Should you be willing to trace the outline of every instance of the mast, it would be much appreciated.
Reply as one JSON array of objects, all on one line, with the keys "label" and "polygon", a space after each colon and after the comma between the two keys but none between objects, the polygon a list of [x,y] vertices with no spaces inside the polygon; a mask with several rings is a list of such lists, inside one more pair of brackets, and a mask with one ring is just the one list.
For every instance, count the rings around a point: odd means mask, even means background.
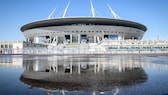
[{"label": "mast", "polygon": [[109,4],[107,4],[109,9],[110,9],[112,16],[116,19],[120,19],[120,17],[114,12]]},{"label": "mast", "polygon": [[69,1],[66,7],[62,16],[62,18],[64,18],[67,12],[70,2],[71,1]]},{"label": "mast", "polygon": [[52,19],[51,18],[53,15],[56,9],[57,8],[54,8],[48,17],[48,19]]},{"label": "mast", "polygon": [[90,0],[91,7],[92,17],[95,17],[95,13],[94,8],[92,2],[92,0]]}]

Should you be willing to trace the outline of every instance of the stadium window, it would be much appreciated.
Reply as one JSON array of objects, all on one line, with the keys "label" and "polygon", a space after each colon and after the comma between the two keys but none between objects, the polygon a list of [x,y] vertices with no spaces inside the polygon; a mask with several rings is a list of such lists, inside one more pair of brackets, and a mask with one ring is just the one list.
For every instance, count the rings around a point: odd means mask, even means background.
[{"label": "stadium window", "polygon": [[10,43],[9,48],[12,48],[12,44],[11,45]]},{"label": "stadium window", "polygon": [[3,48],[3,45],[1,45],[1,48]]},{"label": "stadium window", "polygon": [[8,46],[9,45],[5,44],[5,48],[8,48]]}]

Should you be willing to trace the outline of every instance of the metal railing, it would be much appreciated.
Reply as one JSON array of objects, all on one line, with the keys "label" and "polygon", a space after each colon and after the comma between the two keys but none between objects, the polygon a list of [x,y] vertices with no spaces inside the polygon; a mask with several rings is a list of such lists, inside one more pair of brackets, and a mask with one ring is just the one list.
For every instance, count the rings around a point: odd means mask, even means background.
[{"label": "metal railing", "polygon": [[168,54],[168,48],[158,49],[153,48],[152,50],[152,48],[148,49],[134,48],[136,49],[122,49],[118,48],[114,49],[109,49],[103,50],[100,48],[83,48],[79,47],[77,48],[31,48],[15,49],[10,48],[4,49],[0,49],[0,54],[143,54],[148,53],[155,54],[159,53]]}]

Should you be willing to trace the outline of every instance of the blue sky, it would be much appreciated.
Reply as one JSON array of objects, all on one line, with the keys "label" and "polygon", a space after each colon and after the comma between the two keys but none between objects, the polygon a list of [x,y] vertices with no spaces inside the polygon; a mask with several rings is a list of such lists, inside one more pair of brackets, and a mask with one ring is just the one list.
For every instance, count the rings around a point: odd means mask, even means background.
[{"label": "blue sky", "polygon": [[[96,15],[102,17],[108,17],[112,18],[111,14],[107,6],[107,3],[111,5],[112,8],[122,19],[129,20],[141,23],[147,26],[148,29],[145,34],[143,38],[145,40],[152,40],[157,39],[158,34],[161,40],[168,40],[168,0],[92,0],[94,7],[97,10]],[[61,17],[66,6],[69,0],[1,0],[0,3],[0,41],[10,41],[25,40],[24,36],[20,30],[21,26],[30,22],[43,19],[46,19],[54,8],[57,7],[57,8],[54,14],[54,17]],[[90,14],[90,0],[70,0],[70,5],[66,16],[89,16]]]}]

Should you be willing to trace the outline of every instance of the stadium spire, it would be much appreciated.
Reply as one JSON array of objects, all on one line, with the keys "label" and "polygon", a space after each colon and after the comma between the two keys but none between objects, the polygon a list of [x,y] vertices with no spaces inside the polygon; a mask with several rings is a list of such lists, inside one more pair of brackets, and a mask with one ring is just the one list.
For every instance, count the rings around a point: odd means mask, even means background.
[{"label": "stadium spire", "polygon": [[65,16],[70,3],[70,1],[69,1],[66,7],[62,16],[63,19]]},{"label": "stadium spire", "polygon": [[116,19],[122,19],[114,12],[109,4],[107,4],[111,12],[112,16]]},{"label": "stadium spire", "polygon": [[92,0],[90,0],[91,7],[92,17],[95,17],[95,13],[94,8],[92,2]]},{"label": "stadium spire", "polygon": [[54,13],[56,9],[57,8],[54,8],[48,17],[48,19],[51,19],[52,18]]}]

